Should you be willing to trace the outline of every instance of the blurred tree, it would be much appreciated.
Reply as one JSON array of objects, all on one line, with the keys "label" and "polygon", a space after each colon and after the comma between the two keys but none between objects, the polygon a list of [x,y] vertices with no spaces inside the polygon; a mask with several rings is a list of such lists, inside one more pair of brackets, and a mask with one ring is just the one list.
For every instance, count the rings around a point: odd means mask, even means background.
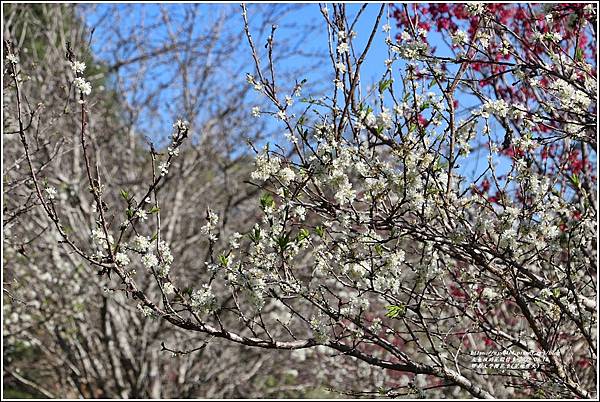
[{"label": "blurred tree", "polygon": [[[162,200],[176,207],[161,217],[166,240],[180,239],[172,250],[183,264],[176,272],[192,284],[206,276],[203,264],[198,262],[196,251],[204,245],[198,234],[204,212],[196,206],[209,204],[223,214],[222,230],[230,234],[250,216],[245,203],[257,190],[242,183],[249,173],[251,159],[247,155],[246,138],[256,141],[266,132],[263,125],[245,124],[249,90],[216,92],[214,87],[239,72],[228,69],[228,52],[239,47],[244,35],[230,31],[226,22],[233,17],[233,8],[224,8],[212,25],[199,25],[200,6],[189,6],[183,16],[174,8],[164,7],[159,25],[140,26],[131,32],[113,22],[132,12],[131,5],[109,6],[98,30],[90,32],[81,16],[87,6],[40,4],[4,4],[4,37],[18,53],[19,65],[32,75],[19,75],[23,113],[34,172],[46,185],[57,189],[56,205],[64,230],[74,242],[86,242],[94,220],[91,216],[95,208],[87,179],[87,157],[92,170],[109,178],[101,184],[117,191],[103,195],[105,204],[126,205],[123,193],[138,194],[151,163],[148,157],[152,141],[156,152],[166,153],[159,136],[139,129],[141,116],[148,118],[159,90],[137,85],[151,79],[143,74],[160,64],[172,69],[168,86],[183,96],[182,111],[198,129],[170,168],[182,173],[161,183]],[[4,386],[4,397],[207,397],[240,397],[283,392],[288,394],[307,385],[319,387],[311,378],[290,381],[289,375],[278,369],[285,357],[237,348],[222,348],[217,340],[190,355],[167,351],[174,345],[189,344],[199,338],[161,322],[143,320],[136,308],[90,265],[84,264],[56,242],[56,232],[49,226],[28,173],[27,159],[20,145],[16,95],[7,79],[4,94],[3,148],[4,166],[3,212]],[[72,83],[75,75],[65,57],[70,49],[86,67],[83,77],[91,83],[93,94],[86,104],[90,111],[86,157],[81,145],[78,97]],[[178,35],[164,41],[160,50],[150,48],[162,25],[184,27],[188,35],[184,42]],[[102,37],[107,62],[93,57],[89,45],[99,31],[116,39],[113,43]],[[156,282],[142,278],[144,291],[159,292]],[[111,214],[106,217],[117,223],[126,217]],[[122,54],[123,42],[129,44],[129,59]],[[3,66],[8,79],[10,67]]]}]

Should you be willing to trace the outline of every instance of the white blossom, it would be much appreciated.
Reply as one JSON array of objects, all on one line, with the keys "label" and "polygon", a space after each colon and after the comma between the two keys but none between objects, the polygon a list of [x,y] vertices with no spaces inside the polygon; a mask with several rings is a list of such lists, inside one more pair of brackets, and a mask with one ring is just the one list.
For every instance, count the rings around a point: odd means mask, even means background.
[{"label": "white blossom", "polygon": [[453,45],[459,45],[463,44],[466,41],[467,37],[467,33],[459,29],[454,32],[451,36],[452,41]]},{"label": "white blossom", "polygon": [[170,163],[165,161],[165,162],[160,163],[158,167],[160,172],[161,177],[162,176],[164,176],[168,173],[168,169],[170,165]]},{"label": "white blossom", "polygon": [[299,205],[294,208],[294,214],[300,221],[304,221],[306,218],[306,210],[303,206]]},{"label": "white blossom", "polygon": [[471,15],[478,16],[484,14],[486,10],[486,7],[484,3],[476,2],[471,2],[467,3],[467,10]]},{"label": "white blossom", "polygon": [[297,97],[300,97],[301,95],[302,85],[297,83],[294,89],[293,95]]},{"label": "white blossom", "polygon": [[133,240],[131,245],[134,250],[139,252],[144,253],[151,247],[150,240],[148,237],[140,236],[142,235],[137,235]]},{"label": "white blossom", "polygon": [[337,47],[337,52],[341,54],[349,52],[349,45],[345,42],[341,42]]},{"label": "white blossom", "polygon": [[159,263],[158,259],[155,254],[149,253],[142,256],[141,260],[142,264],[145,268],[149,269],[157,267]]},{"label": "white blossom", "polygon": [[366,126],[372,128],[376,127],[377,123],[377,119],[373,113],[372,112],[368,112],[370,113],[367,113],[364,119],[364,122]]},{"label": "white blossom", "polygon": [[137,210],[135,216],[141,220],[142,221],[147,220],[148,216],[146,211],[145,210],[140,208],[140,209]]},{"label": "white blossom", "polygon": [[236,232],[231,235],[231,237],[229,243],[231,247],[231,248],[235,249],[239,248],[240,244],[239,242],[243,236],[240,233]]},{"label": "white blossom", "polygon": [[288,185],[289,183],[295,179],[295,172],[289,167],[285,167],[279,171],[278,176],[284,185]]},{"label": "white blossom", "polygon": [[210,241],[216,241],[217,237],[214,233],[219,219],[218,215],[209,209],[208,212],[208,218],[206,224],[200,228],[200,232],[205,235],[208,235]]},{"label": "white blossom", "polygon": [[347,71],[345,63],[339,62],[335,64],[336,71],[337,69],[341,74],[345,73]]},{"label": "white blossom", "polygon": [[251,179],[256,180],[264,181],[269,179],[270,177],[278,172],[280,168],[280,159],[276,157],[269,157],[267,153],[263,152],[257,156],[255,162],[256,170],[251,173]]},{"label": "white blossom", "polygon": [[179,119],[173,124],[173,128],[179,131],[185,131],[189,129],[189,123],[190,122]]},{"label": "white blossom", "polygon": [[130,259],[128,255],[126,253],[122,252],[117,252],[115,256],[115,263],[120,266],[126,266],[130,264]]},{"label": "white blossom", "polygon": [[166,264],[162,264],[158,267],[158,271],[157,272],[159,277],[164,278],[166,278],[168,275],[170,271],[170,265]]},{"label": "white blossom", "polygon": [[54,188],[56,187],[48,187],[43,190],[45,191],[48,198],[52,200],[55,199],[55,198],[57,194],[57,190]]},{"label": "white blossom", "polygon": [[499,295],[491,288],[489,287],[487,287],[483,289],[482,294],[481,294],[483,298],[489,301],[496,299]]},{"label": "white blossom", "polygon": [[168,265],[172,264],[174,260],[174,258],[172,254],[169,246],[164,240],[160,240],[158,243],[158,247],[157,248],[160,256],[163,262]]},{"label": "white blossom", "polygon": [[546,237],[550,239],[553,239],[557,237],[560,233],[560,231],[556,225],[550,225],[546,227],[544,232]]},{"label": "white blossom", "polygon": [[218,223],[219,219],[219,216],[211,210],[209,210],[208,213],[208,220],[210,224],[214,226]]},{"label": "white blossom", "polygon": [[507,103],[502,99],[494,100],[488,99],[483,106],[483,111],[496,115],[500,117],[506,117],[509,111],[509,107]]},{"label": "white blossom", "polygon": [[84,79],[85,78],[77,77],[73,82],[75,86],[82,94],[88,96],[91,92],[91,84]]},{"label": "white blossom", "polygon": [[593,4],[588,4],[584,7],[584,11],[588,14],[592,15],[592,16],[596,15],[596,9]]},{"label": "white blossom", "polygon": [[86,68],[86,64],[83,62],[75,60],[76,61],[71,62],[70,65],[71,68],[74,73],[83,73]]},{"label": "white blossom", "polygon": [[174,293],[175,292],[175,288],[173,284],[169,282],[168,282],[163,285],[163,290],[166,296]]},{"label": "white blossom", "polygon": [[556,43],[560,42],[563,38],[561,34],[558,32],[549,32],[544,35],[544,37],[545,39],[552,42]]},{"label": "white blossom", "polygon": [[346,176],[346,180],[342,182],[342,183],[339,187],[337,193],[336,191],[335,197],[336,201],[342,205],[353,202],[356,196],[356,191],[352,189],[352,184],[348,180]]},{"label": "white blossom", "polygon": [[[98,227],[92,230],[91,238],[96,245],[106,249],[108,248],[107,242],[106,240],[107,238],[103,229]],[[108,233],[108,241],[111,245],[112,244],[114,243],[114,239],[112,235],[113,234]]]},{"label": "white blossom", "polygon": [[212,311],[216,308],[216,298],[212,292],[211,286],[205,283],[202,288],[193,292],[191,297],[191,301],[190,305],[195,312],[202,314],[206,314]]},{"label": "white blossom", "polygon": [[320,311],[319,314],[314,316],[310,320],[310,326],[313,332],[315,340],[319,343],[326,343],[329,341],[329,337],[327,333],[327,325],[325,321],[325,317]]},{"label": "white blossom", "polygon": [[402,250],[398,250],[390,254],[386,262],[386,267],[390,269],[395,270],[399,269],[401,265],[405,260],[405,252]]},{"label": "white blossom", "polygon": [[388,109],[384,107],[382,110],[381,114],[378,116],[377,121],[377,125],[386,129],[388,129],[392,127],[392,117]]},{"label": "white blossom", "polygon": [[144,317],[149,317],[153,316],[154,312],[153,311],[150,307],[146,306],[141,305],[143,304],[138,304],[137,307],[140,311]]}]

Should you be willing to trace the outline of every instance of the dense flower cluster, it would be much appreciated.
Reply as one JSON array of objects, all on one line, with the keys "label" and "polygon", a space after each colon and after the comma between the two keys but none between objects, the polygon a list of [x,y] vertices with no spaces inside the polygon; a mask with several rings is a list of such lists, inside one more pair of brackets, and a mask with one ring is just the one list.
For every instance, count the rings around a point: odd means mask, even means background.
[{"label": "dense flower cluster", "polygon": [[86,67],[85,63],[80,61],[74,60],[69,63],[72,71],[76,76],[73,82],[74,85],[80,93],[87,96],[91,94],[91,83],[87,81],[82,76],[84,72]]},{"label": "dense flower cluster", "polygon": [[274,156],[269,156],[268,152],[264,151],[258,155],[255,161],[256,170],[251,173],[251,178],[254,180],[264,181],[269,179],[272,176],[276,174],[280,170],[281,162],[279,158]]},{"label": "dense flower cluster", "polygon": [[84,79],[85,78],[78,77],[74,79],[74,83],[75,87],[84,95],[90,95],[91,93],[91,84]]},{"label": "dense flower cluster", "polygon": [[196,290],[192,293],[191,300],[191,306],[194,311],[202,315],[207,314],[213,311],[216,307],[217,302],[216,298],[212,292],[210,285],[204,284],[201,289]]}]

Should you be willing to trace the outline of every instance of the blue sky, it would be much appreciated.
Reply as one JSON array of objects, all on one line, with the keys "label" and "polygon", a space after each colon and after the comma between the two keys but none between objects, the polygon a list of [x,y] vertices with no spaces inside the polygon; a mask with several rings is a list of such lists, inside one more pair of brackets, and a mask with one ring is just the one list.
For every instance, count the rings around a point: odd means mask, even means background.
[{"label": "blue sky", "polygon": [[[292,12],[282,19],[268,22],[279,25],[276,38],[293,41],[298,33],[296,28],[287,28],[296,23],[316,23],[321,25],[302,44],[302,50],[310,52],[327,52],[327,33],[324,20],[319,10],[320,4],[312,3]],[[386,8],[382,21],[370,49],[369,54],[361,69],[361,79],[364,87],[371,84],[377,85],[386,69],[383,61],[389,57],[385,40],[386,35],[380,28],[387,20],[388,9]],[[322,64],[311,70],[306,70],[302,68],[307,59],[300,57],[291,57],[280,62],[277,67],[283,70],[296,70],[301,78],[308,79],[303,96],[313,93],[321,88],[317,83],[331,83],[332,71],[328,57]],[[167,107],[160,116],[153,115],[141,116],[138,120],[138,130],[147,133],[168,133],[174,118],[178,117],[175,112]],[[366,43],[381,4],[369,4],[366,8],[354,29],[358,34],[354,41],[356,48],[360,51]],[[128,14],[128,18],[110,23],[121,24],[120,28],[126,31],[134,31],[142,18],[149,20],[160,15],[159,5],[147,3],[138,5],[135,12]],[[202,4],[200,8],[204,16],[200,24],[212,24],[211,18],[228,7],[237,7],[236,16],[229,22],[231,30],[244,29],[239,4]],[[240,72],[238,79],[240,85],[247,85],[245,81],[245,72],[254,73],[254,68],[247,43],[243,41],[243,46],[233,58],[239,58],[244,68]],[[106,25],[99,24],[95,33],[92,47],[97,57],[110,58],[108,54],[102,52],[103,40],[110,33],[101,31]],[[450,54],[449,50],[438,33],[432,31],[428,36],[429,43],[436,48],[436,54]],[[109,6],[100,4],[96,6],[95,12],[85,12],[86,21],[90,27],[96,26],[98,19]],[[170,73],[168,64],[155,69],[156,79],[146,83],[149,90],[156,89],[161,77]],[[160,96],[165,105],[175,105],[176,92],[171,89],[165,89]],[[473,175],[480,167],[474,160],[461,166],[461,172],[469,176]],[[149,42],[155,44],[165,40],[167,35],[166,28],[160,28],[153,30],[154,36]],[[251,23],[257,24],[261,22],[260,17],[254,15],[256,4],[249,4],[248,8]],[[260,38],[257,32],[252,32],[257,46],[262,52],[268,31]],[[359,3],[345,5],[351,21],[360,7]],[[188,5],[182,4],[169,4],[169,11],[175,13],[183,13]],[[266,119],[267,128],[275,132],[281,129],[275,119]],[[461,96],[461,107],[473,102],[469,97]],[[397,32],[394,19],[390,17],[389,21],[392,28],[392,38]],[[400,71],[404,65],[399,60],[395,65],[395,70]],[[133,73],[139,67],[134,64],[125,69]],[[161,134],[148,134],[151,138],[158,139]],[[275,7],[287,7],[283,3]]]},{"label": "blue sky", "polygon": [[[308,41],[303,44],[303,50],[311,52],[325,52],[327,48],[327,34],[324,21],[319,10],[320,4],[313,3],[305,5],[282,20],[271,21],[279,26],[275,36],[287,40],[292,40],[297,33],[292,29],[286,29],[287,25],[300,21],[317,22],[321,28],[313,31]],[[362,78],[364,82],[377,82],[385,70],[383,62],[387,57],[387,48],[384,43],[385,34],[379,29],[367,58],[362,68]],[[92,12],[86,12],[85,17],[89,27],[97,27],[92,45],[95,56],[112,62],[110,54],[101,51],[106,33],[101,30],[105,25],[96,25],[99,19],[109,6],[100,5]],[[371,30],[380,6],[379,4],[369,4],[356,26],[355,31],[360,35],[354,40],[360,50],[363,46]],[[143,9],[144,15],[138,11],[129,16],[130,18],[118,21],[122,28],[134,31],[142,18],[149,20],[160,15],[159,5],[150,3],[139,5],[139,10]],[[321,80],[323,77],[331,75],[331,67],[327,61],[318,69],[304,73],[302,77],[308,79],[307,89],[311,84]],[[200,7],[204,9],[208,15],[219,12],[219,10],[228,7],[240,7],[236,4],[204,4]],[[298,63],[306,62],[306,60],[288,58],[279,63],[278,67],[284,70],[298,67]],[[256,5],[248,3],[250,22],[256,25],[261,22],[260,15],[252,15]],[[244,42],[244,48],[239,50],[246,53],[247,72],[253,72],[254,68],[251,60],[248,46]],[[257,46],[261,51],[268,32],[261,37],[257,37],[257,32],[252,32]],[[158,30],[154,30],[155,37],[151,40],[156,43],[165,39],[167,34]],[[183,4],[174,4],[169,6],[171,12],[181,12],[189,5]],[[353,16],[359,8],[360,4],[347,4],[348,14]],[[243,22],[240,12],[236,20],[231,21],[239,26],[239,30],[243,29]],[[239,78],[240,82],[245,82],[245,74],[241,74]],[[278,6],[287,6],[282,3]],[[131,67],[136,69],[136,64]],[[210,19],[204,22],[210,23]]]}]

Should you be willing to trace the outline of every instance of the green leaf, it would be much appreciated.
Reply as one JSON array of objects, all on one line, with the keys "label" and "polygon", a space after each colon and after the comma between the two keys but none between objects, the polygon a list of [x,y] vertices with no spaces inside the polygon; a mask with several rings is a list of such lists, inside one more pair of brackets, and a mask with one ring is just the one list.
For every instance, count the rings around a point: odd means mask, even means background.
[{"label": "green leaf", "polygon": [[324,231],[323,227],[319,226],[318,226],[316,227],[315,228],[315,232],[319,237],[323,237],[324,235]]},{"label": "green leaf", "polygon": [[268,207],[273,207],[274,205],[274,200],[271,194],[267,193],[266,193],[261,196],[260,203],[263,209],[267,208]]},{"label": "green leaf", "polygon": [[218,256],[219,261],[223,267],[227,267],[229,262],[227,257],[221,254],[221,255]]},{"label": "green leaf", "polygon": [[581,62],[585,61],[584,60],[583,53],[583,49],[578,47],[575,52],[575,60]]},{"label": "green leaf", "polygon": [[376,253],[380,256],[382,255],[383,251],[383,249],[381,245],[380,244],[376,244],[374,247]]},{"label": "green leaf", "polygon": [[150,209],[149,213],[156,213],[160,211],[160,208],[156,206],[154,206],[154,207]]},{"label": "green leaf", "polygon": [[403,317],[406,311],[406,309],[404,305],[388,305],[387,307],[386,305],[387,312],[385,315],[386,317],[396,319]]},{"label": "green leaf", "polygon": [[123,197],[128,203],[129,201],[129,192],[123,189],[121,189],[120,192],[121,197]]},{"label": "green leaf", "polygon": [[573,173],[571,176],[571,180],[572,180],[576,187],[579,187],[580,183],[579,176],[577,174]]},{"label": "green leaf", "polygon": [[305,228],[301,228],[297,236],[297,241],[300,242],[306,239],[310,236],[309,232]]},{"label": "green leaf", "polygon": [[257,228],[254,228],[252,232],[248,235],[251,241],[253,241],[255,244],[259,242],[261,238],[261,233],[260,228],[256,227]]},{"label": "green leaf", "polygon": [[289,238],[289,234],[284,234],[286,235],[280,236],[277,239],[277,243],[281,251],[285,251],[285,250],[289,244],[290,239]]},{"label": "green leaf", "polygon": [[389,79],[387,80],[383,80],[379,82],[379,92],[382,93],[387,89],[390,87],[393,82],[393,79]]}]

